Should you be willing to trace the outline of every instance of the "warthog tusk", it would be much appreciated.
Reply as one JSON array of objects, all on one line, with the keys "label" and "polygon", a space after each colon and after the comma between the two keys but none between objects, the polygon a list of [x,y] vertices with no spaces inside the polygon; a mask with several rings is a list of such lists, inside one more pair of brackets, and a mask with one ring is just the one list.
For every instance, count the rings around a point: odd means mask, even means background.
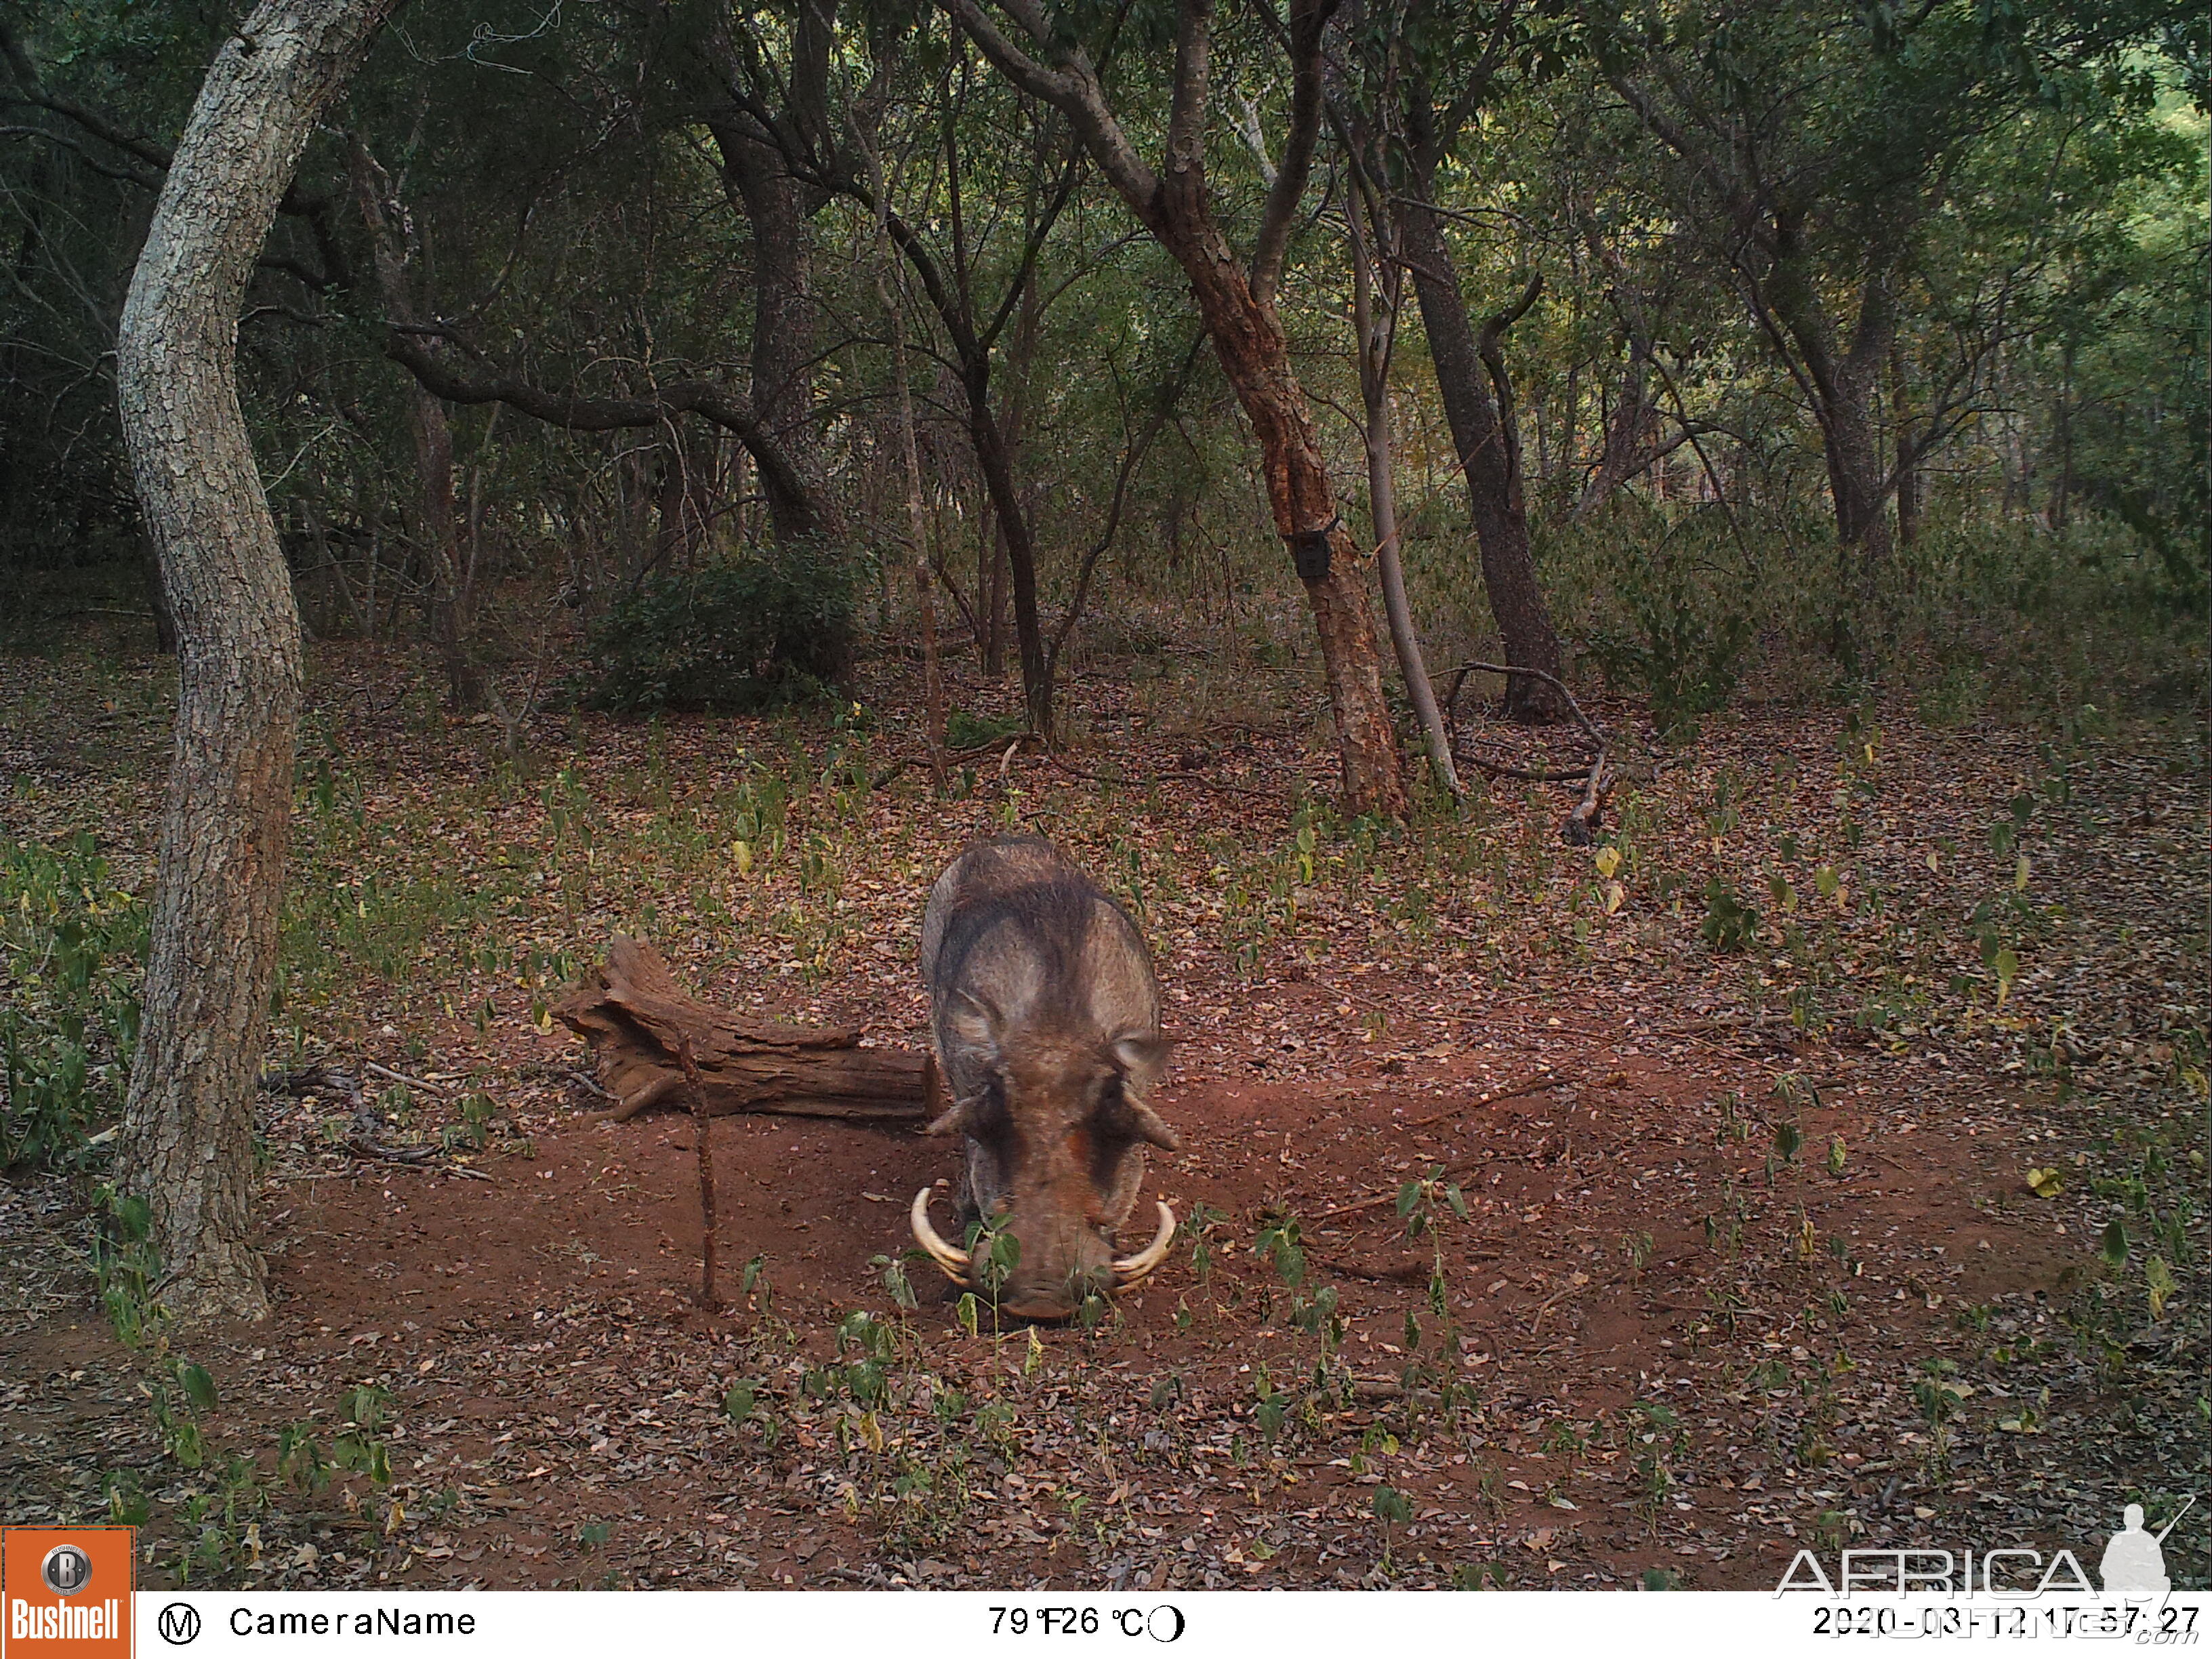
[{"label": "warthog tusk", "polygon": [[917,1193],[910,1209],[910,1223],[915,1237],[939,1267],[956,1283],[967,1283],[971,1264],[968,1255],[951,1247],[937,1234],[927,1218],[927,1209],[933,1189],[926,1187]]},{"label": "warthog tusk", "polygon": [[1173,1212],[1164,1201],[1156,1201],[1160,1221],[1155,1238],[1142,1252],[1133,1256],[1114,1260],[1112,1271],[1116,1287],[1127,1288],[1140,1283],[1165,1260],[1178,1225]]}]

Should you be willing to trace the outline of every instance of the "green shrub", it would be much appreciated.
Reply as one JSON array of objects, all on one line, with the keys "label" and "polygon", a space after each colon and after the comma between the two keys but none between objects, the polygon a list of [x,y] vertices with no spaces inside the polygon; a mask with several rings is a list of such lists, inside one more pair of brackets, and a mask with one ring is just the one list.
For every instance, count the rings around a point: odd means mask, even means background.
[{"label": "green shrub", "polygon": [[1589,650],[1603,671],[1609,686],[1641,692],[1649,701],[1653,718],[1662,732],[1723,707],[1735,690],[1753,635],[1751,620],[1741,610],[1719,602],[1710,589],[1721,584],[1698,582],[1672,563],[1647,564],[1632,557],[1618,565],[1613,595],[1626,612],[1623,623],[1595,628],[1589,639]]},{"label": "green shrub", "polygon": [[56,849],[20,842],[0,855],[0,1165],[59,1160],[82,1148],[93,1120],[118,1113],[139,1021],[138,988],[147,938],[147,911],[141,900],[118,887],[88,833]]},{"label": "green shrub", "polygon": [[954,709],[947,716],[945,743],[948,748],[957,752],[1001,743],[1025,729],[1026,721],[1019,715],[999,716],[978,715],[963,709]]},{"label": "green shrub", "polygon": [[585,698],[591,706],[628,715],[676,711],[755,712],[815,699],[849,669],[856,602],[866,561],[847,550],[816,543],[794,550],[758,551],[744,558],[650,578],[613,606],[592,632],[589,647],[594,678]]}]

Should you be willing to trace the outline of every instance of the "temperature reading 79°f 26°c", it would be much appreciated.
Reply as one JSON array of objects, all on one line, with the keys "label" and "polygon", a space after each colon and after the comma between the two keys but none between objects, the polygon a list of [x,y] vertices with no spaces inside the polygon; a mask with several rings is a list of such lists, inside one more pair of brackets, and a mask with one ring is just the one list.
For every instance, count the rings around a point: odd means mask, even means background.
[{"label": "temperature reading 79\u00b0f 26\u00b0c", "polygon": [[1012,1636],[1073,1636],[1120,1635],[1126,1638],[1147,1638],[1158,1643],[1173,1643],[1180,1638],[1185,1629],[1184,1614],[1172,1603],[1152,1607],[1103,1609],[1096,1606],[991,1607],[992,1634]]}]

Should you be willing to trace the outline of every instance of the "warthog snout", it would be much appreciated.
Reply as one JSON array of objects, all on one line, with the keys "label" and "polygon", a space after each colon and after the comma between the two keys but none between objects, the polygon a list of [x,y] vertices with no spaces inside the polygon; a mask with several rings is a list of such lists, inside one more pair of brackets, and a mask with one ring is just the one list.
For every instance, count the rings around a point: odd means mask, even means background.
[{"label": "warthog snout", "polygon": [[968,1158],[957,1202],[963,1242],[980,1221],[991,1243],[971,1250],[946,1242],[929,1222],[927,1188],[916,1195],[910,1215],[916,1239],[948,1276],[996,1297],[1002,1310],[1027,1318],[1065,1317],[1090,1293],[1140,1283],[1164,1260],[1176,1224],[1163,1202],[1152,1242],[1133,1255],[1115,1256],[1111,1236],[1133,1210],[1149,1146],[1176,1151],[1180,1140],[1145,1100],[1167,1060],[1149,954],[1128,917],[1041,838],[1009,836],[970,848],[935,884],[924,920],[921,962],[933,1000],[933,1037],[953,1104],[928,1133],[963,1137]]}]

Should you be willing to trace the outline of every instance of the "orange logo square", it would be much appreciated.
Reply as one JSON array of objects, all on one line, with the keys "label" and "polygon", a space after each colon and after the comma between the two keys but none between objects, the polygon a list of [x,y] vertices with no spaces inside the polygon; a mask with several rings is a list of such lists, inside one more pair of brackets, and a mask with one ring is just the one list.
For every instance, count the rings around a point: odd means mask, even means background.
[{"label": "orange logo square", "polygon": [[0,1530],[0,1659],[130,1659],[133,1648],[134,1531],[130,1528],[9,1528]]}]

